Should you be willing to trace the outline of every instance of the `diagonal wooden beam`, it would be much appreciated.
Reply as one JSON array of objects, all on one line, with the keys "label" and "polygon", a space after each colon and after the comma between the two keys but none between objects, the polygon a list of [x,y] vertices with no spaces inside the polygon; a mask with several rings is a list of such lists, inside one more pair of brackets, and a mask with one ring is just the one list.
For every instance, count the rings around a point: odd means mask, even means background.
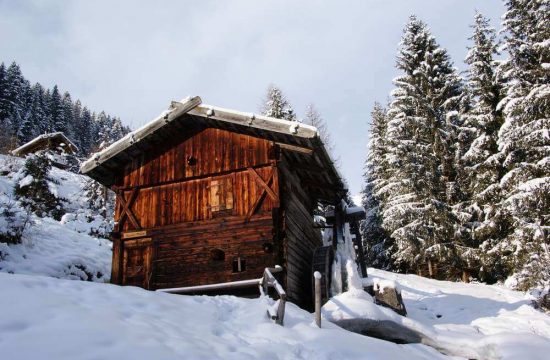
[{"label": "diagonal wooden beam", "polygon": [[137,219],[131,210],[131,206],[132,206],[137,196],[139,189],[134,187],[131,191],[128,201],[124,198],[124,192],[120,190],[118,198],[120,203],[122,207],[121,212],[121,216],[119,220],[120,228],[122,228],[123,223],[126,218],[131,222],[135,229],[140,230],[141,227]]},{"label": "diagonal wooden beam", "polygon": [[[264,189],[272,199],[273,201],[277,202],[279,201],[278,197],[274,191],[266,183],[262,178],[256,171],[256,170],[252,168],[247,168],[248,171],[260,186],[264,188]],[[273,177],[273,170],[270,174],[269,179],[270,181]]]},{"label": "diagonal wooden beam", "polygon": [[[247,213],[245,220],[245,222],[246,222],[250,221],[251,217],[255,214],[261,205],[267,193],[266,189],[264,187],[262,191],[259,195],[256,199],[256,200]],[[266,183],[267,184],[269,189],[269,186],[273,180],[273,172]]]}]

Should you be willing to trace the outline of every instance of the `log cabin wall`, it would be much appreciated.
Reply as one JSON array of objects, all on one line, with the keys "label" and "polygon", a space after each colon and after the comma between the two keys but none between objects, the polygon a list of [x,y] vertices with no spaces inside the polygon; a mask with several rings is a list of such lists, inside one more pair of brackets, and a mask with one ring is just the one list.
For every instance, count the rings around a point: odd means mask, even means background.
[{"label": "log cabin wall", "polygon": [[285,289],[289,297],[300,306],[308,309],[312,307],[312,260],[314,251],[317,247],[322,246],[322,240],[320,230],[315,228],[312,209],[314,205],[308,195],[308,191],[301,183],[299,178],[283,157],[279,167],[281,174],[281,202],[284,213],[284,238],[283,243],[286,273]]},{"label": "log cabin wall", "polygon": [[209,284],[261,277],[264,268],[281,262],[281,248],[274,224],[278,222],[279,178],[272,143],[266,140],[213,128],[203,128],[195,131],[185,138],[175,138],[162,147],[141,155],[128,165],[113,188],[117,193],[115,221],[120,223],[114,235],[112,282],[140,286],[151,289]]}]

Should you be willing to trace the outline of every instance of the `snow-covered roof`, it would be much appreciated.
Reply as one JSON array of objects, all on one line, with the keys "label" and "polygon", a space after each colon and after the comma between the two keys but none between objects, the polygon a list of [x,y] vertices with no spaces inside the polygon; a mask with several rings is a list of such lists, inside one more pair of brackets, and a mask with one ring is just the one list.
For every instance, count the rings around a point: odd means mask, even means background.
[{"label": "snow-covered roof", "polygon": [[60,144],[64,144],[73,152],[78,152],[78,147],[67,138],[63,132],[54,132],[40,135],[28,142],[19,147],[11,152],[14,156],[20,156],[33,151],[40,146],[41,143],[45,143],[49,140],[57,140]]},{"label": "snow-covered roof", "polygon": [[318,166],[323,168],[326,173],[327,181],[335,187],[335,191],[342,192],[345,186],[339,173],[324,146],[315,127],[298,122],[285,120],[203,104],[200,97],[196,96],[172,102],[169,109],[163,112],[149,123],[132,132],[103,150],[94,154],[80,166],[81,172],[108,186],[114,184],[114,171],[121,168],[128,160],[142,153],[144,149],[191,128],[198,122],[214,127],[247,134],[276,142],[283,149],[292,149],[296,151],[303,151],[313,156]]}]

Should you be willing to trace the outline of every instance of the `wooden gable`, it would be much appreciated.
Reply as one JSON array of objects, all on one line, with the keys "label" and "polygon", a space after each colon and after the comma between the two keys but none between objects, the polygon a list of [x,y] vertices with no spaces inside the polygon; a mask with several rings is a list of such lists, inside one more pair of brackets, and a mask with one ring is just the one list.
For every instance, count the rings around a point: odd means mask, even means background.
[{"label": "wooden gable", "polygon": [[277,183],[273,178],[275,173],[272,146],[269,141],[220,129],[206,128],[194,132],[190,137],[177,139],[158,148],[143,154],[124,168],[115,187],[118,195],[115,221],[119,222],[120,230],[138,230],[187,222],[208,220],[224,216],[242,216],[249,220],[254,214],[262,213],[279,206]]}]

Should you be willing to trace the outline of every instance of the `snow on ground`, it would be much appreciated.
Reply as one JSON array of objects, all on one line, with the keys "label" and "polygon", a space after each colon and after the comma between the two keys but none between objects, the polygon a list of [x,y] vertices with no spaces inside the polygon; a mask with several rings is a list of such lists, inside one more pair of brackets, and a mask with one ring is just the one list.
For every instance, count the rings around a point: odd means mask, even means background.
[{"label": "snow on ground", "polygon": [[3,291],[0,297],[0,345],[2,359],[71,359],[149,359],[334,359],[440,359],[447,358],[426,345],[399,345],[351,333],[324,321],[322,330],[315,327],[313,315],[287,303],[284,328],[267,319],[265,304],[261,299],[246,299],[229,296],[186,296],[146,291],[138,288],[86,282],[69,281],[37,276],[0,274],[0,287]]},{"label": "snow on ground", "polygon": [[437,348],[446,353],[467,358],[486,359],[547,359],[550,352],[550,317],[534,309],[530,304],[532,299],[523,293],[510,290],[497,285],[471,284],[432,280],[414,275],[397,274],[369,268],[369,281],[395,281],[399,285],[408,314],[405,318],[387,309],[374,304],[370,296],[351,291],[337,296],[324,305],[323,314],[326,318],[337,320],[353,318],[363,318],[383,320],[390,320],[419,332],[426,337],[425,343]]},{"label": "snow on ground", "polygon": [[[87,204],[87,199],[83,190],[86,177],[53,167],[49,175],[56,181],[49,184],[51,190],[63,199],[63,203],[67,213],[60,222],[48,217],[42,218],[30,213],[30,223],[24,232],[21,244],[11,245],[0,242],[0,272],[44,275],[61,278],[74,279],[85,279],[95,281],[108,281],[110,276],[111,258],[111,242],[105,239],[97,238],[87,235],[91,230],[99,227],[101,222],[97,216],[90,216],[90,210]],[[13,194],[13,187],[19,175],[18,171],[23,165],[24,159],[0,154],[0,168],[4,173],[0,175],[0,200],[4,200],[2,204],[9,202],[18,204]]]},{"label": "snow on ground", "polygon": [[14,245],[8,245],[0,242],[0,252],[4,258],[0,260],[0,272],[44,275],[61,278],[74,279],[84,279],[96,281],[108,281],[110,276],[112,243],[108,240],[96,238],[77,232],[65,227],[57,221],[50,218],[34,218],[34,224],[24,233],[22,244]]}]

